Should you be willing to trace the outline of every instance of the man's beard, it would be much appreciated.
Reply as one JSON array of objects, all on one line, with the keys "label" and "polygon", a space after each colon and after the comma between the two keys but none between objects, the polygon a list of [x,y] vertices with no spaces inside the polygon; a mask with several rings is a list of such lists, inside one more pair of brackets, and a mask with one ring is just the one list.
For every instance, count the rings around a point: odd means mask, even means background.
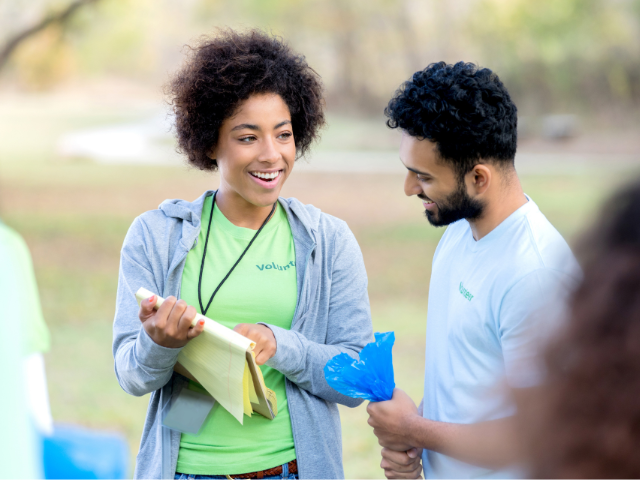
[{"label": "man's beard", "polygon": [[[436,203],[437,209],[435,213],[425,209],[425,214],[430,224],[436,227],[446,226],[461,219],[473,220],[479,218],[482,214],[484,209],[484,205],[481,201],[471,198],[466,191],[464,183],[460,182],[457,189],[443,200]],[[421,198],[424,199],[421,195],[417,195]]]}]

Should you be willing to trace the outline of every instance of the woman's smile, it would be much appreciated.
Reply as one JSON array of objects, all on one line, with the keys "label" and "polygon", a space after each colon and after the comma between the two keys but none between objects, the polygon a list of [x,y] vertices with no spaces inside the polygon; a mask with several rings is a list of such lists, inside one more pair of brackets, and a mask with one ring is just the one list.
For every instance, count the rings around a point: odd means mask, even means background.
[{"label": "woman's smile", "polygon": [[255,181],[259,185],[264,188],[271,189],[276,187],[280,182],[284,169],[257,170],[251,171],[250,170],[249,174],[253,181]]}]

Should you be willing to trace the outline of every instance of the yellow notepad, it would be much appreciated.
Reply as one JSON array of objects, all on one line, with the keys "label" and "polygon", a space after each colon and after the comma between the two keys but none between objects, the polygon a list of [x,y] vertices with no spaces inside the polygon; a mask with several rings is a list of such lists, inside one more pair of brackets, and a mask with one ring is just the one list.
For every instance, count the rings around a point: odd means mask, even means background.
[{"label": "yellow notepad", "polygon": [[[200,319],[205,321],[203,333],[188,342],[179,355],[178,360],[189,372],[214,398],[219,403],[242,424],[244,415],[251,416],[252,412],[258,413],[272,420],[277,414],[277,401],[275,393],[266,387],[262,373],[255,361],[254,349],[256,343],[211,319],[197,313],[193,322],[194,326]],[[141,287],[136,294],[138,304],[155,294]],[[161,306],[164,300],[158,296],[155,309]]]}]

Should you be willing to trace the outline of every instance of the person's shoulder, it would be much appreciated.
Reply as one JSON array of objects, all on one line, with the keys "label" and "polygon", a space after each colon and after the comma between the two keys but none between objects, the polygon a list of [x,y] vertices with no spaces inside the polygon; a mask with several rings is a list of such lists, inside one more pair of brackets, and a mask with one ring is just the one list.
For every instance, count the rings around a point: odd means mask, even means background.
[{"label": "person's shoulder", "polygon": [[183,222],[187,222],[195,227],[199,226],[201,214],[205,199],[213,194],[213,191],[206,191],[194,201],[189,201],[181,199],[166,199],[159,205],[157,209],[150,210],[143,213],[134,219],[131,229],[151,231],[165,231],[168,229],[172,229]]},{"label": "person's shoulder", "polygon": [[327,232],[338,232],[350,230],[347,224],[344,220],[322,211],[317,207],[311,204],[305,204],[293,197],[288,198],[281,198],[280,200],[292,215],[306,227],[312,230]]},{"label": "person's shoulder", "polygon": [[25,256],[30,258],[29,249],[24,239],[17,231],[0,221],[0,245],[5,249],[5,253],[15,260],[23,260]]},{"label": "person's shoulder", "polygon": [[15,230],[4,223],[0,219],[0,240],[3,245],[12,246],[20,244],[24,242],[22,238]]},{"label": "person's shoulder", "polygon": [[323,212],[316,206],[309,204],[305,204],[294,198],[281,199],[287,212],[292,233],[294,237],[311,239],[310,240],[323,249],[327,249],[351,251],[359,250],[357,239],[351,230],[346,221],[327,213]]},{"label": "person's shoulder", "polygon": [[581,270],[567,242],[530,198],[529,202],[522,207],[499,238],[495,238],[491,255],[488,259],[495,270],[494,280],[497,287],[494,293],[502,295],[518,285],[524,287],[530,282],[543,284],[554,284],[558,281],[572,286],[581,278]]},{"label": "person's shoulder", "polygon": [[126,241],[130,241],[134,238],[143,238],[149,236],[156,236],[161,232],[165,232],[174,228],[177,223],[177,219],[168,216],[159,208],[144,212],[136,217],[129,228]]},{"label": "person's shoulder", "polygon": [[534,204],[524,217],[526,223],[528,240],[533,251],[536,257],[537,268],[544,269],[573,276],[580,276],[580,268],[570,247],[567,242],[556,228],[551,223],[535,204]]}]

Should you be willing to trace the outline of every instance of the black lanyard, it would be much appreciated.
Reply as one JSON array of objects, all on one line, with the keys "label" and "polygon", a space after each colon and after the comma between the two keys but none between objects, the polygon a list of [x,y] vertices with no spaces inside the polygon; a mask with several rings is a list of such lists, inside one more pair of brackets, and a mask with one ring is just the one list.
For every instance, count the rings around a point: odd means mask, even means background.
[{"label": "black lanyard", "polygon": [[278,201],[276,201],[273,206],[270,213],[251,240],[246,248],[232,267],[216,288],[211,296],[206,308],[203,307],[201,292],[201,285],[209,237],[215,205],[215,198],[217,191],[213,194],[211,211],[205,243],[201,266],[198,287],[198,298],[202,314],[205,316],[216,294],[247,252],[256,238],[258,236],[274,213]]}]

